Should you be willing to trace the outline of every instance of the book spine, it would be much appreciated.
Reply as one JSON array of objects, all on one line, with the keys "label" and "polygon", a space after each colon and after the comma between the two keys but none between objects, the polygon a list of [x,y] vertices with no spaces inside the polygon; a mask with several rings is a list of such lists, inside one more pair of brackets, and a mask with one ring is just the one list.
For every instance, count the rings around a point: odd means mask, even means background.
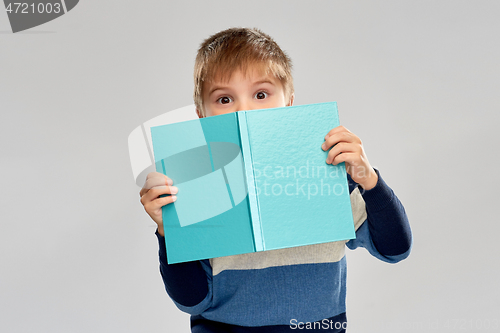
[{"label": "book spine", "polygon": [[254,240],[255,250],[256,252],[265,250],[264,241],[262,232],[258,202],[253,164],[250,144],[249,139],[249,135],[245,111],[237,111],[238,119],[238,124],[240,137],[241,147],[245,170],[248,193],[250,215]]}]

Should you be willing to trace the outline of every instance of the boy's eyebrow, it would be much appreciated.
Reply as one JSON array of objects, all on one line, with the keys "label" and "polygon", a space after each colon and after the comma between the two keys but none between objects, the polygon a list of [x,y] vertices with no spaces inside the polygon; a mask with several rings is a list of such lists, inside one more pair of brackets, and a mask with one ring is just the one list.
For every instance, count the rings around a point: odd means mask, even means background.
[{"label": "boy's eyebrow", "polygon": [[[212,95],[216,90],[220,90],[229,88],[229,86],[215,86],[208,92],[208,96]],[[274,85],[274,82],[266,78],[267,79],[258,80],[260,81],[255,81],[252,85],[256,86],[263,83],[268,83]]]},{"label": "boy's eyebrow", "polygon": [[213,87],[208,93],[208,97],[209,96],[217,90],[220,90],[228,88],[224,86],[217,86]]},{"label": "boy's eyebrow", "polygon": [[274,84],[271,80],[267,79],[263,79],[263,80],[256,81],[253,85],[258,85],[264,83]]},{"label": "boy's eyebrow", "polygon": [[[209,96],[217,90],[221,90],[226,89],[230,86],[215,86],[208,92],[208,96]],[[253,86],[265,83],[268,83],[274,85],[274,84],[271,80],[267,79],[264,79],[257,81],[253,83]]]}]

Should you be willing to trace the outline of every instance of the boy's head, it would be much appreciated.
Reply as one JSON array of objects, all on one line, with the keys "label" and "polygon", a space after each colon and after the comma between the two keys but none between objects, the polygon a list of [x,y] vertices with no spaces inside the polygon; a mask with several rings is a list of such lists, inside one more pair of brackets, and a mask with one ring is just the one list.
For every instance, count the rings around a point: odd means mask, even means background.
[{"label": "boy's head", "polygon": [[292,66],[290,58],[285,54],[271,37],[257,29],[239,28],[232,28],[220,32],[206,39],[199,48],[195,63],[194,78],[194,100],[199,117],[204,117],[236,111],[261,108],[278,107],[292,105],[294,97],[293,81],[291,73]]}]

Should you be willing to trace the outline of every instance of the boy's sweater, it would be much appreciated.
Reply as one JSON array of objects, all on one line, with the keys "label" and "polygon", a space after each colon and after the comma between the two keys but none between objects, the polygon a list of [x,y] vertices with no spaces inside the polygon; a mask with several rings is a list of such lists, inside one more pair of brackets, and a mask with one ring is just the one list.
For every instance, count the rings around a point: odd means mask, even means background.
[{"label": "boy's sweater", "polygon": [[313,327],[322,332],[343,332],[346,326],[345,306],[346,292],[346,268],[345,245],[351,249],[364,246],[374,257],[389,263],[395,263],[409,256],[412,242],[411,231],[404,208],[394,193],[379,175],[377,184],[373,189],[365,191],[348,176],[349,187],[356,234],[356,239],[238,255],[169,265],[166,258],[165,240],[157,233],[159,244],[160,269],[167,292],[179,309],[191,314],[191,324],[193,332],[284,332]]}]

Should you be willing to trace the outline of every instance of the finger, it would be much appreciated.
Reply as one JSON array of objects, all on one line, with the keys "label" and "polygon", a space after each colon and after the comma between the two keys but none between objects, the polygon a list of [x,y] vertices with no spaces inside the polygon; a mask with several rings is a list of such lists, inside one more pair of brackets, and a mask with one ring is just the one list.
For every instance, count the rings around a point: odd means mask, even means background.
[{"label": "finger", "polygon": [[351,143],[360,142],[359,138],[350,132],[343,131],[341,132],[335,133],[328,137],[322,145],[322,149],[326,151],[328,149],[336,145],[340,142],[346,142]]},{"label": "finger", "polygon": [[171,185],[173,184],[173,180],[168,177],[167,176],[157,172],[148,173],[145,183],[143,187],[140,191],[140,195],[141,197],[149,190],[156,187],[160,186]]},{"label": "finger", "polygon": [[169,187],[165,184],[159,183],[157,183],[153,185],[150,184],[148,187],[149,188],[144,187],[141,189],[140,194],[141,197],[145,195],[146,193],[152,189],[163,189]]},{"label": "finger", "polygon": [[149,178],[161,177],[165,176],[165,175],[161,173],[154,171],[156,172],[152,172],[148,173],[147,178],[146,176],[147,180]]},{"label": "finger", "polygon": [[168,195],[177,194],[178,192],[178,188],[174,186],[160,186],[152,189],[147,192],[141,199],[141,201],[143,201],[147,202],[152,201],[162,195]]},{"label": "finger", "polygon": [[144,186],[145,189],[149,189],[153,188],[157,186],[172,185],[173,183],[172,179],[171,179],[165,175],[158,173],[153,174],[155,175],[150,175],[153,173],[149,173],[145,183]]},{"label": "finger", "polygon": [[154,200],[160,196],[163,195],[170,194],[170,195],[179,193],[178,192],[178,188],[174,186],[159,186],[150,190],[141,197],[141,203],[144,205]]},{"label": "finger", "polygon": [[343,126],[337,126],[328,132],[325,136],[325,140],[330,136],[337,133],[343,132],[347,132],[351,133],[348,129]]},{"label": "finger", "polygon": [[160,209],[164,206],[174,202],[177,200],[177,196],[173,195],[168,195],[170,196],[161,197],[154,200],[149,203],[146,210],[150,210],[152,212],[157,212],[162,210]]},{"label": "finger", "polygon": [[337,144],[327,153],[326,163],[329,164],[340,154],[347,153],[354,153],[356,147],[351,143],[349,143],[341,142]]},{"label": "finger", "polygon": [[331,164],[334,165],[336,165],[343,162],[346,162],[346,167],[348,163],[349,164],[355,164],[356,160],[356,153],[344,153],[337,155],[333,160]]}]

